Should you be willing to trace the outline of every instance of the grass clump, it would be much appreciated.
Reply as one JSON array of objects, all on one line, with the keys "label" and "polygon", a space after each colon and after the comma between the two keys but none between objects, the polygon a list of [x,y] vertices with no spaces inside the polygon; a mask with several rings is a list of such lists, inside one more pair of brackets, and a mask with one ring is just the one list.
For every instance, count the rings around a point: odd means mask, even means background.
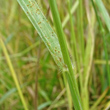
[{"label": "grass clump", "polygon": [[13,110],[20,110],[24,109],[35,110],[75,110],[99,110],[108,109],[110,105],[109,98],[109,92],[110,80],[109,69],[110,65],[109,56],[110,51],[109,38],[110,33],[109,32],[110,19],[109,15],[110,11],[108,6],[109,2],[98,0],[94,1],[83,0],[78,0],[74,1],[70,0],[62,0],[58,1],[54,0],[37,0],[37,2],[34,0],[20,0],[14,1],[12,0],[8,1],[0,0],[0,25],[1,23],[0,30],[0,71],[0,110],[8,110],[9,108],[13,108]]}]

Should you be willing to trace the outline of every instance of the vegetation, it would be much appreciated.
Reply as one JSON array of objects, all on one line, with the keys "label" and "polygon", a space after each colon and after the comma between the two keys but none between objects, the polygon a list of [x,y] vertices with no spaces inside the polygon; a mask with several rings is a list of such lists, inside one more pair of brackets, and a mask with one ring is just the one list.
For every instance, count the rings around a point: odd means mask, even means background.
[{"label": "vegetation", "polygon": [[22,0],[12,1],[14,0],[7,1],[1,0],[0,3],[0,25],[0,75],[0,110],[63,110],[109,110],[110,106],[110,60],[109,62],[110,54],[110,18],[109,16],[110,12],[109,6],[110,2],[106,0],[100,1],[102,0],[73,0],[58,0],[36,0]]}]

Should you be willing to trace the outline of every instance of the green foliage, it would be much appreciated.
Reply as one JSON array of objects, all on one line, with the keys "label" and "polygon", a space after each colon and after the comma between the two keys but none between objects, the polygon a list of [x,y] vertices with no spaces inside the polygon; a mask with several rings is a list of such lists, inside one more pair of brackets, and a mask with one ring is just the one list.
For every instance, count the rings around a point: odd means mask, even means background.
[{"label": "green foliage", "polygon": [[7,1],[3,0],[0,0],[0,66],[0,110],[7,110],[12,108],[14,110],[22,110],[26,109],[33,110],[80,110],[107,110],[110,106],[109,96],[110,76],[109,72],[110,64],[110,47],[110,18],[109,16],[110,12],[109,8],[110,4],[109,0],[83,0],[75,0],[77,1],[69,0],[37,0],[37,4],[35,0],[19,0],[15,1],[11,0]]}]

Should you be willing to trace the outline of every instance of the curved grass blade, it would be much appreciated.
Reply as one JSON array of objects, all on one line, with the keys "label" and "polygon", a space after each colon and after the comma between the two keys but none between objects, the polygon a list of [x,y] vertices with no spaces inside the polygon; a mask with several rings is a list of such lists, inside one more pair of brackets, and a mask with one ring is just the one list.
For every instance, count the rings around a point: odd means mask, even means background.
[{"label": "curved grass blade", "polygon": [[102,1],[103,0],[96,0],[96,2],[95,0],[96,4],[98,7],[103,16],[105,22],[109,31],[110,31],[110,17]]},{"label": "curved grass blade", "polygon": [[[7,98],[8,98],[17,91],[17,88],[13,88],[11,89],[3,95],[0,99],[0,105],[4,104],[3,103],[3,101],[4,103]],[[21,88],[21,89],[27,86],[29,84],[26,83],[20,86]]]},{"label": "curved grass blade", "polygon": [[50,52],[54,59],[54,60],[60,69],[62,70],[62,69],[65,65],[64,66],[64,62],[61,51],[58,39],[56,35],[49,24],[45,17],[40,9],[38,5],[35,1],[36,0],[17,0],[20,5],[28,17],[35,28],[38,32],[38,34],[39,34],[41,38],[44,42],[46,46]]}]

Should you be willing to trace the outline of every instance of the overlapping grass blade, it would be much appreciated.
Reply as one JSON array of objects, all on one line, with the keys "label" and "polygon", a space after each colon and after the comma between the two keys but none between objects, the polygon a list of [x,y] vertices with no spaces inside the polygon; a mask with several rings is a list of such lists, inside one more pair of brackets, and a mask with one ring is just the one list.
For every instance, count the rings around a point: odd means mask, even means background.
[{"label": "overlapping grass blade", "polygon": [[96,3],[102,15],[102,17],[103,17],[107,27],[110,32],[110,17],[102,1],[103,0],[95,0]]},{"label": "overlapping grass blade", "polygon": [[[61,70],[67,66],[71,74],[72,79],[69,77],[71,79],[70,84],[72,94],[73,97],[74,95],[74,98],[73,99],[75,104],[74,104],[76,109],[78,110],[82,110],[81,102],[80,99],[78,91],[77,85],[75,81],[75,77],[73,77],[73,72],[71,62],[69,58],[69,53],[68,55],[66,44],[64,40],[65,39],[60,39],[58,40],[57,36],[56,35],[53,31],[45,17],[41,11],[38,5],[35,1],[36,0],[17,0],[20,5],[21,6],[28,17],[33,25],[35,27],[39,34],[42,39],[50,52],[55,61]],[[59,26],[58,30],[59,30],[59,33],[62,37],[62,34],[60,34],[61,30],[60,29],[61,29]],[[62,53],[60,48],[59,41],[61,44],[62,41],[61,49],[62,47]],[[54,1],[50,1],[54,3],[56,2]],[[66,51],[64,54],[65,49]],[[65,45],[62,44],[65,43]],[[63,57],[62,55],[63,52]],[[64,62],[65,60],[65,64]],[[56,19],[57,21],[57,18]],[[60,25],[61,27],[61,24]]]},{"label": "overlapping grass blade", "polygon": [[[98,105],[99,103],[100,105],[100,103],[107,93],[109,89],[108,87],[97,100],[90,109],[91,110],[95,110]],[[105,110],[105,109],[104,108],[104,110]]]},{"label": "overlapping grass blade", "polygon": [[64,63],[60,47],[58,39],[56,35],[51,27],[43,14],[38,5],[35,1],[36,0],[17,0],[20,5],[28,17],[35,28],[38,32],[38,33],[48,49],[53,57],[56,63],[59,67],[61,70],[64,66]]},{"label": "overlapping grass blade", "polygon": [[[72,7],[71,10],[71,14],[73,14],[76,10],[78,6],[79,2],[80,1],[76,1]],[[70,17],[69,14],[67,14],[63,22],[62,23],[62,27],[64,28],[69,20]]]},{"label": "overlapping grass blade", "polygon": [[104,49],[106,61],[106,65],[108,78],[108,84],[110,87],[110,72],[109,63],[108,65],[109,59],[107,49],[107,47],[105,37],[105,33],[104,29],[102,25],[102,23],[99,16],[98,15],[96,8],[96,7],[93,0],[91,0],[93,6],[97,19],[101,32],[102,36]]},{"label": "overlapping grass blade", "polygon": [[72,98],[74,105],[75,109],[78,110],[82,110],[81,100],[80,98],[78,89],[74,73],[73,72],[72,63],[71,63],[67,47],[66,42],[65,36],[63,31],[62,26],[59,15],[57,7],[56,0],[49,0],[49,2],[53,18],[57,34],[61,48],[62,53],[64,61],[67,66],[68,70],[66,74],[67,75],[67,79],[69,84],[69,87],[71,92]]}]

